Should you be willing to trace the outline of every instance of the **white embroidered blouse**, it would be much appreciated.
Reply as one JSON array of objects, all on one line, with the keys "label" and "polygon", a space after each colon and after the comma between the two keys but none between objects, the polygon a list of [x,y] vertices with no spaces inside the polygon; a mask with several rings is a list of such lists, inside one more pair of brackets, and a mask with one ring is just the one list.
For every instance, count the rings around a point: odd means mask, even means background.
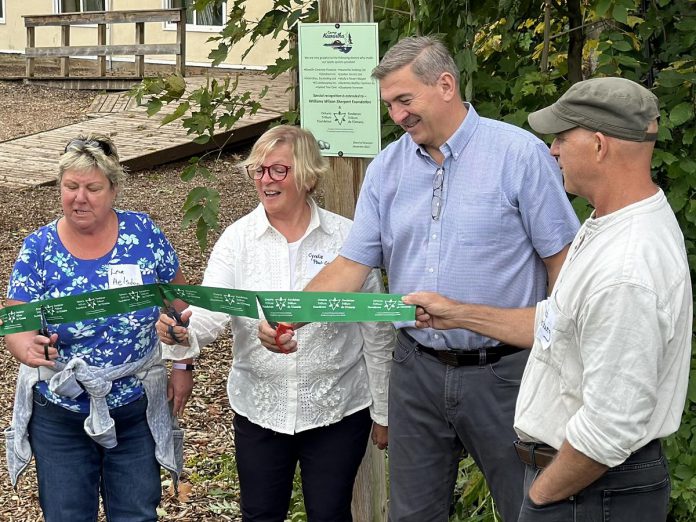
[{"label": "white embroidered blouse", "polygon": [[[392,350],[395,338],[391,323],[312,323],[297,330],[298,351],[292,354],[275,354],[264,348],[257,337],[258,320],[191,307],[193,312],[189,329],[190,346],[163,346],[163,358],[178,359],[199,355],[199,348],[215,340],[229,323],[234,340],[232,363],[227,386],[228,395],[232,409],[260,426],[282,433],[290,434],[334,423],[346,416],[369,406],[372,419],[378,424],[387,425],[387,399]],[[320,208],[310,199],[311,219],[305,235],[300,239],[293,278],[290,273],[289,247],[285,237],[270,224],[261,205],[228,227],[215,245],[204,275],[203,286],[260,291],[302,290],[324,265],[335,258],[352,224],[350,220]],[[372,270],[363,288],[363,292],[384,292],[379,271]]]}]

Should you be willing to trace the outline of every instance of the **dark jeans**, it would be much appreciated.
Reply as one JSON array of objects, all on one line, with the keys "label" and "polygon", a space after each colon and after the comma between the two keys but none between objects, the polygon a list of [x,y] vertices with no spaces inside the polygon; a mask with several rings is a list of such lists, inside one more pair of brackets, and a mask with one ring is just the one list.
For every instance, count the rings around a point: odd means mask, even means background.
[{"label": "dark jeans", "polygon": [[662,453],[659,441],[654,441],[628,458],[623,464],[608,470],[606,474],[582,491],[566,500],[542,506],[533,505],[526,494],[541,470],[526,465],[525,482],[525,497],[519,516],[519,522],[664,522],[667,516],[670,491],[670,480],[666,461]]},{"label": "dark jeans", "polygon": [[524,466],[519,460],[512,444],[516,436],[513,429],[514,410],[520,381],[528,355],[527,351],[505,356],[493,364],[453,367],[417,350],[399,335],[390,377],[389,408],[390,521],[395,522],[433,522],[447,521],[461,452],[464,448],[471,454],[486,478],[504,522],[517,520],[523,495]]},{"label": "dark jeans", "polygon": [[146,397],[110,411],[115,424],[119,444],[111,449],[103,448],[88,437],[82,426],[87,414],[73,412],[52,403],[35,391],[32,417],[29,426],[30,443],[35,457],[39,490],[39,500],[46,522],[95,522],[97,518],[100,490],[107,518],[111,522],[153,522],[157,520],[156,510],[161,498],[160,468],[155,456],[155,445],[145,417],[147,402]]},{"label": "dark jeans", "polygon": [[236,458],[240,485],[242,515],[245,522],[283,522],[287,516],[296,467],[299,461],[305,506],[309,522],[352,522],[351,505],[353,486],[357,472],[365,452],[372,423],[367,408],[346,417],[334,424],[297,433],[293,435],[283,434],[258,426],[241,415],[235,415],[234,422]]}]

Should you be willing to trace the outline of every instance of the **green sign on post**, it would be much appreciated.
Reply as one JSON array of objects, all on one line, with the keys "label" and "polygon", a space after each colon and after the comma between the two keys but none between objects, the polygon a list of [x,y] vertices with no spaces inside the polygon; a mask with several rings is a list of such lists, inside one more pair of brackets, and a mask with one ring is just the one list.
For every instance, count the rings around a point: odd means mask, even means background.
[{"label": "green sign on post", "polygon": [[378,82],[371,77],[371,71],[378,63],[377,23],[299,24],[299,66],[300,106],[302,117],[302,127],[311,131],[317,139],[323,156],[372,158],[380,151],[380,107]]}]

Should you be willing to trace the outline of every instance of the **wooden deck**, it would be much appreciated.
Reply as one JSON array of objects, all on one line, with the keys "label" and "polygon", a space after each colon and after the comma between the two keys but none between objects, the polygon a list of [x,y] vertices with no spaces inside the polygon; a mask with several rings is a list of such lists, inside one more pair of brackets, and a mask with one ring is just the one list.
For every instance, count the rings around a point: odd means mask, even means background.
[{"label": "wooden deck", "polygon": [[[121,162],[131,170],[138,170],[180,159],[227,144],[228,146],[255,138],[266,130],[288,107],[287,81],[272,80],[265,75],[240,73],[238,92],[260,92],[266,84],[270,89],[263,102],[264,108],[252,116],[246,116],[237,122],[231,131],[216,134],[214,140],[203,146],[192,142],[179,120],[160,127],[160,122],[164,115],[173,111],[177,106],[164,107],[160,113],[148,118],[145,106],[138,106],[123,95],[117,96],[112,95],[104,96],[100,105],[94,104],[88,109],[92,119],[79,123],[15,139],[0,143],[0,190],[28,188],[34,186],[55,184],[57,180],[57,164],[67,142],[79,134],[98,134],[110,136],[118,148]],[[187,78],[188,89],[195,89],[206,81],[203,77]]]}]

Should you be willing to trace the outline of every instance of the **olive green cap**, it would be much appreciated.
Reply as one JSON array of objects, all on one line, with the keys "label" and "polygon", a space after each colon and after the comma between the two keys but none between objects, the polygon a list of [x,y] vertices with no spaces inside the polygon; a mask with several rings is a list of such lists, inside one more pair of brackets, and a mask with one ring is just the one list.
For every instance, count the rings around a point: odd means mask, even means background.
[{"label": "olive green cap", "polygon": [[529,114],[528,120],[533,130],[541,134],[557,134],[578,127],[600,132],[609,136],[626,140],[639,142],[656,140],[657,134],[647,132],[648,125],[659,118],[659,105],[657,97],[647,89],[639,84],[628,79],[612,77],[590,79],[573,84],[555,103],[545,108]]}]

